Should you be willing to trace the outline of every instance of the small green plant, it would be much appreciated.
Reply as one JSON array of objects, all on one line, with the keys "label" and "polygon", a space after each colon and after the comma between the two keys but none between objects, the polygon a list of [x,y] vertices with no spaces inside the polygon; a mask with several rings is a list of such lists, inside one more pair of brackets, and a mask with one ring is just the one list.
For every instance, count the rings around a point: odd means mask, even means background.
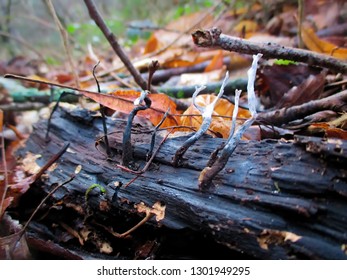
[{"label": "small green plant", "polygon": [[88,200],[88,196],[91,191],[96,188],[98,188],[100,190],[101,194],[105,194],[106,193],[106,189],[102,186],[99,184],[95,184],[97,183],[93,184],[86,190],[85,195],[85,201],[87,204]]}]

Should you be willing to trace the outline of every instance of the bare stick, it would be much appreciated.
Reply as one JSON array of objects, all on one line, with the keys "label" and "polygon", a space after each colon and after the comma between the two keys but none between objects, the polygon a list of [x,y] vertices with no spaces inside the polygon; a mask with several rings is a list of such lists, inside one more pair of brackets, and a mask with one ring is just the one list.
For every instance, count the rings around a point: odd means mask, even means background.
[{"label": "bare stick", "polygon": [[131,62],[119,44],[116,37],[107,26],[105,22],[97,9],[93,0],[84,0],[86,6],[87,6],[90,16],[95,22],[103,33],[113,49],[122,61],[134,78],[136,82],[143,90],[147,90],[147,83],[141,76],[137,69],[133,66]]},{"label": "bare stick", "polygon": [[207,47],[211,48],[216,47],[226,50],[247,54],[253,54],[262,53],[264,58],[275,58],[291,60],[302,62],[312,65],[328,68],[333,71],[338,72],[347,73],[347,63],[330,56],[300,49],[281,46],[270,42],[263,44],[257,43],[223,34],[219,28],[213,28],[208,30],[196,30],[192,35],[193,40],[196,45],[200,47]]},{"label": "bare stick", "polygon": [[57,15],[54,7],[51,0],[45,0],[45,2],[49,10],[49,11],[53,17],[59,31],[62,38],[63,43],[64,47],[69,63],[71,69],[71,73],[73,74],[75,82],[75,86],[80,87],[78,74],[76,73],[76,69],[74,64],[73,61],[71,51],[68,40],[68,34],[67,32],[61,23]]}]

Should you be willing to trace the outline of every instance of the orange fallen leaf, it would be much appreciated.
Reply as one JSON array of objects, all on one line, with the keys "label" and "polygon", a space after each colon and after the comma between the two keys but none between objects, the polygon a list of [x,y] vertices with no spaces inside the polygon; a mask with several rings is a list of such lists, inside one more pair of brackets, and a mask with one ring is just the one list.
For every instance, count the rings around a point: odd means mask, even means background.
[{"label": "orange fallen leaf", "polygon": [[341,48],[327,41],[321,39],[317,36],[312,28],[307,26],[302,28],[302,37],[303,41],[308,49],[309,49],[316,52],[321,53],[328,55],[330,55],[339,59],[347,59],[347,49],[345,48]]},{"label": "orange fallen leaf", "polygon": [[205,68],[204,72],[209,72],[213,70],[217,70],[222,68],[223,66],[223,51],[221,50],[220,49],[212,59],[208,66]]},{"label": "orange fallen leaf", "polygon": [[[224,118],[224,116],[231,117],[234,109],[234,105],[228,101],[224,99],[220,99],[216,104],[213,113],[214,117],[212,118],[212,122],[209,129],[212,133],[209,133],[215,136],[216,134],[226,138],[229,136],[231,125],[231,119]],[[181,124],[185,126],[189,126],[193,127],[197,129],[201,126],[202,122],[202,118],[199,111],[192,105],[183,113],[183,115],[181,118]],[[201,106],[205,106],[213,102],[216,97],[215,95],[203,94],[196,97],[196,103]],[[238,118],[250,118],[251,115],[249,111],[241,108],[239,108],[238,113]],[[184,116],[191,114],[197,115],[199,116]]]},{"label": "orange fallen leaf", "polygon": [[308,131],[309,131],[312,133],[320,133],[324,132],[325,136],[328,138],[337,138],[345,140],[347,140],[347,131],[343,129],[334,127],[330,125],[328,124],[330,123],[313,123],[308,127]]},{"label": "orange fallen leaf", "polygon": [[144,51],[143,53],[146,54],[151,53],[161,48],[161,45],[155,33],[154,32],[148,40],[145,46]]},{"label": "orange fallen leaf", "polygon": [[[131,90],[118,90],[107,94],[88,92],[84,91],[80,91],[80,93],[89,98],[102,105],[114,110],[128,114],[132,111],[134,107],[133,102],[140,96],[140,92]],[[152,103],[151,107],[145,110],[138,112],[138,116],[144,117],[150,120],[153,125],[157,125],[162,119],[166,111],[170,108],[170,112],[161,127],[165,127],[177,125],[179,123],[177,117],[171,115],[177,114],[176,105],[167,95],[158,93],[160,94],[150,94],[147,96],[151,99]]]}]

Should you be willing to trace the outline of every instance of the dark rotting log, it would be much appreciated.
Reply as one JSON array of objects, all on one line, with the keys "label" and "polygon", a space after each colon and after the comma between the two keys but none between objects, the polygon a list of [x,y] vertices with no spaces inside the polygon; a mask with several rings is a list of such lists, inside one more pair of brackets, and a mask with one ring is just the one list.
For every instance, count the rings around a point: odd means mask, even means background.
[{"label": "dark rotting log", "polygon": [[[154,218],[148,223],[153,230],[159,229],[165,232],[187,230],[201,234],[217,243],[226,250],[235,251],[245,254],[249,257],[263,259],[346,259],[347,229],[347,171],[345,167],[347,141],[340,141],[334,152],[326,156],[320,156],[326,146],[321,138],[302,139],[294,141],[269,140],[257,141],[242,141],[237,147],[224,170],[220,172],[214,181],[216,187],[207,192],[199,192],[198,187],[198,177],[201,170],[205,167],[210,155],[224,140],[207,136],[202,137],[184,156],[180,167],[176,168],[171,165],[171,160],[175,152],[189,136],[172,137],[167,139],[161,147],[151,167],[128,186],[119,188],[116,193],[116,182],[126,184],[136,176],[116,167],[121,161],[122,136],[126,121],[118,119],[108,119],[110,147],[118,152],[112,161],[106,160],[107,156],[95,148],[95,142],[103,133],[101,119],[82,109],[70,111],[59,109],[53,117],[49,144],[45,142],[46,120],[37,123],[33,132],[23,147],[17,152],[17,156],[23,158],[28,152],[42,155],[36,162],[42,166],[66,141],[70,143],[70,148],[59,161],[56,169],[47,173],[47,178],[41,182],[41,187],[35,186],[35,192],[49,192],[51,184],[66,180],[78,165],[82,165],[82,171],[72,182],[57,191],[51,198],[51,203],[59,205],[53,211],[65,208],[82,215],[80,224],[87,224],[91,227],[101,224],[105,227],[112,227],[114,231],[123,232],[133,226],[135,220],[141,220],[142,214],[138,214],[133,205],[143,202],[149,207],[158,201],[166,204],[165,218],[157,223]],[[133,127],[134,159],[140,166],[145,165],[146,157],[151,141],[151,134],[148,127]],[[95,182],[106,187],[106,197],[101,196],[97,190],[90,192],[88,202],[84,200],[86,190]],[[315,153],[306,149],[310,140],[323,148]],[[72,217],[62,215],[70,225],[77,223],[71,221]],[[117,215],[118,224],[108,224]],[[46,210],[48,218],[53,210]],[[101,207],[102,202],[106,202],[108,207]],[[117,239],[106,235],[106,239]],[[117,243],[130,241],[123,239]],[[213,254],[210,258],[219,258]],[[108,259],[113,254],[108,252]],[[61,247],[64,243],[57,241]],[[124,221],[120,220],[123,215]]]}]

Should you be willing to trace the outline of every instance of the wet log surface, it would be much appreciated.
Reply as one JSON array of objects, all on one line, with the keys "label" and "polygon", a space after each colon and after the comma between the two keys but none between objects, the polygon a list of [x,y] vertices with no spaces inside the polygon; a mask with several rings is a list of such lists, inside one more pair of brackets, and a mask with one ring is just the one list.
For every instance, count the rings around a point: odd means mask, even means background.
[{"label": "wet log surface", "polygon": [[[53,184],[62,182],[71,176],[77,165],[82,165],[82,170],[72,182],[61,188],[50,198],[27,232],[29,245],[40,251],[46,249],[59,258],[202,258],[212,259],[235,258],[278,259],[347,259],[346,249],[347,239],[347,197],[346,142],[325,142],[320,138],[299,137],[294,141],[270,140],[241,142],[230,159],[226,167],[214,180],[215,187],[207,192],[199,192],[197,182],[200,171],[204,168],[211,153],[224,140],[205,136],[189,149],[184,157],[183,166],[175,169],[171,164],[172,156],[188,136],[169,138],[164,142],[149,169],[126,188],[116,189],[117,182],[127,183],[136,176],[115,166],[121,159],[121,144],[125,120],[108,119],[111,146],[117,154],[112,161],[106,159],[105,154],[99,151],[102,145],[95,149],[95,142],[102,134],[101,120],[86,110],[73,110],[59,109],[53,118],[49,143],[45,141],[46,121],[39,122],[24,146],[16,154],[22,159],[29,153],[42,155],[36,162],[42,167],[67,141],[71,146],[58,162],[57,166],[27,192],[19,206],[19,218],[24,219],[35,207],[43,196],[51,190]],[[166,205],[165,218],[159,222],[153,218],[126,238],[115,238],[107,229],[120,233],[126,231],[144,217],[133,206],[141,202],[151,207],[157,200]],[[151,137],[148,127],[135,126],[132,136],[136,164],[144,165]],[[102,196],[97,188],[91,190],[87,203],[85,197],[86,190],[95,183],[106,186],[106,196]],[[158,135],[156,145],[161,142]]]}]

